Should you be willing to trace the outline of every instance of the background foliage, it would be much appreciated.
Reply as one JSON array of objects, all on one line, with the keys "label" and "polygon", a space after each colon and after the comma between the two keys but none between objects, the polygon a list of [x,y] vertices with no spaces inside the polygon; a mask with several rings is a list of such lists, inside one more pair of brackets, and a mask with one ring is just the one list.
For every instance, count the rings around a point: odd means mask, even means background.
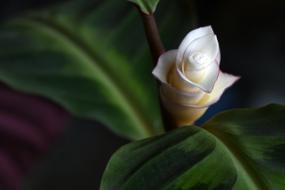
[{"label": "background foliage", "polygon": [[73,2],[59,6],[10,21],[3,26],[0,32],[0,63],[0,79],[19,90],[45,96],[57,102],[77,116],[96,119],[104,124],[120,135],[134,139],[142,138],[161,131],[161,127],[154,82],[151,76],[151,68],[142,28],[136,13],[127,3],[109,0],[101,2],[92,7],[88,1]]}]

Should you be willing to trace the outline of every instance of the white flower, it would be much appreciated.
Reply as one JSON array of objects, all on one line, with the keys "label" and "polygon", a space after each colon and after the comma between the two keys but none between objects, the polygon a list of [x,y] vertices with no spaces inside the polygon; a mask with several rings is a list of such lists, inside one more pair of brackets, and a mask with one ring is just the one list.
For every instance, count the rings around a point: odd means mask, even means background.
[{"label": "white flower", "polygon": [[160,93],[164,106],[171,114],[178,125],[184,125],[191,124],[201,117],[209,106],[217,102],[225,90],[236,82],[240,78],[235,76],[221,72],[219,67],[220,61],[220,51],[217,38],[210,25],[206,27],[202,27],[192,31],[184,38],[178,50],[172,50],[167,52],[160,56],[158,63],[153,72],[154,76],[161,81]]}]

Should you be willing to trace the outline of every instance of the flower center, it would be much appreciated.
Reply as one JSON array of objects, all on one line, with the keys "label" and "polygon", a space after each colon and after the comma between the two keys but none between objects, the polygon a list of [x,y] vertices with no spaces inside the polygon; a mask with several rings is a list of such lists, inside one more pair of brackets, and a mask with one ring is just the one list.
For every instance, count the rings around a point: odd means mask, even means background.
[{"label": "flower center", "polygon": [[194,53],[188,57],[189,64],[195,68],[198,69],[202,69],[209,64],[210,64],[211,61],[209,57],[206,55],[200,52],[196,52]]}]

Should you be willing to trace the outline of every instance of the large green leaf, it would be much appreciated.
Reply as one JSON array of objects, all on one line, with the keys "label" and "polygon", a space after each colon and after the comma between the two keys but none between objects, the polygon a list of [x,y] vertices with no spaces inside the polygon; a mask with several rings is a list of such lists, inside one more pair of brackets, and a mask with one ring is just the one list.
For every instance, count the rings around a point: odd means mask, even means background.
[{"label": "large green leaf", "polygon": [[[75,0],[67,3],[36,12],[30,13],[3,24],[0,28],[0,80],[19,90],[47,97],[60,104],[77,116],[87,118],[96,119],[106,125],[118,134],[133,139],[138,139],[162,132],[155,83],[151,74],[152,65],[148,48],[139,15],[132,5],[126,1],[112,0]],[[187,5],[167,0],[162,6],[162,10],[158,17],[163,37],[168,37],[165,41],[167,45],[176,46],[182,37],[191,27],[191,22]],[[181,28],[178,33],[176,28]]]},{"label": "large green leaf", "polygon": [[241,109],[230,111],[220,114],[205,124],[204,128],[193,126],[184,127],[164,135],[132,143],[123,147],[114,154],[107,167],[102,180],[101,190],[186,190],[282,190],[285,186],[285,107],[278,105],[270,105],[260,109]]},{"label": "large green leaf", "polygon": [[129,1],[134,3],[138,5],[143,12],[147,14],[152,14],[155,10],[159,2],[159,0],[129,0]]}]

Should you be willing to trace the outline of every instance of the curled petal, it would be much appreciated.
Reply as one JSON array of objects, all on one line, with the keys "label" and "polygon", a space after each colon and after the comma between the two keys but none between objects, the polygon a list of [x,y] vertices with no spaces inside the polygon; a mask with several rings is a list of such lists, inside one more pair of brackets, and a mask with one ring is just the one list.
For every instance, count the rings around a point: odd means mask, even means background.
[{"label": "curled petal", "polygon": [[[194,106],[203,96],[204,92],[199,89],[194,87],[187,82],[183,85],[175,76],[177,76],[176,70],[176,66],[175,62],[177,54],[177,50],[172,50],[165,53],[160,57],[157,65],[153,71],[153,75],[162,83],[160,90],[161,97],[164,105],[167,110],[172,114],[173,118],[179,126],[188,124],[193,122],[203,115],[207,108],[198,108],[192,107],[192,109],[188,106],[182,106],[185,104],[193,103]],[[174,77],[171,82],[172,75]],[[177,85],[179,86],[175,86],[175,82]],[[183,88],[185,90],[179,90]]]},{"label": "curled petal", "polygon": [[208,108],[209,107],[194,107],[186,106],[171,102],[169,99],[164,96],[164,94],[161,94],[161,98],[163,103],[165,107],[171,114],[175,122],[178,126],[185,126],[191,124],[192,124],[204,114]]},{"label": "curled petal", "polygon": [[203,107],[204,106],[209,106],[217,102],[220,98],[226,89],[233,85],[240,77],[225,73],[221,72],[220,72],[219,76],[212,92],[208,94],[205,94],[203,98],[199,101],[198,105]]},{"label": "curled petal", "polygon": [[161,55],[155,68],[152,73],[160,82],[164,83],[168,83],[167,80],[168,73],[169,73],[171,68],[175,66],[175,62],[177,55],[177,50],[170,50]]},{"label": "curled petal", "polygon": [[192,92],[180,90],[172,87],[173,86],[167,85],[162,85],[160,89],[160,93],[167,99],[174,103],[181,105],[189,106],[196,105],[201,99],[204,95],[205,93],[199,90],[195,91],[194,89]]},{"label": "curled petal", "polygon": [[210,35],[214,35],[214,33],[211,26],[207,26],[205,27],[201,27],[188,33],[188,34],[183,40],[179,47],[177,57],[177,62],[181,62],[183,59],[184,52],[185,52],[187,48],[191,43],[197,39],[202,37],[205,36]]},{"label": "curled petal", "polygon": [[221,72],[214,88],[212,92],[208,94],[207,93],[199,94],[199,92],[193,93],[183,91],[176,89],[172,89],[164,85],[161,88],[161,96],[164,105],[168,111],[172,114],[173,118],[177,124],[177,125],[182,126],[192,124],[204,114],[208,108],[210,106],[218,101],[226,89],[234,84],[239,78],[239,77],[224,73]]},{"label": "curled petal", "polygon": [[166,51],[163,55],[161,55],[158,61],[158,63],[153,72],[152,72],[155,77],[162,82],[161,89],[161,93],[163,93],[167,94],[167,97],[181,104],[183,100],[182,99],[189,101],[190,98],[193,103],[194,103],[198,101],[197,97],[201,97],[201,95],[205,93],[188,82],[183,80],[183,78],[179,77],[179,76],[176,71],[176,66],[175,62],[177,54],[177,50]]},{"label": "curled petal", "polygon": [[188,83],[189,85],[197,87],[206,92],[209,93],[212,91],[219,74],[220,54],[219,44],[216,36],[210,26],[206,27],[199,28],[190,32],[185,38],[182,42],[178,50],[177,55],[176,64],[178,75],[182,79],[184,83]]},{"label": "curled petal", "polygon": [[197,91],[201,91],[200,88],[197,87],[194,82],[190,81],[181,71],[176,68],[178,67],[173,66],[170,70],[167,77],[167,82],[173,87],[177,89],[178,89],[191,93]]},{"label": "curled petal", "polygon": [[[186,49],[183,54],[183,63],[184,61],[184,60],[189,58],[190,55],[196,53],[194,52],[198,52],[203,54],[208,57],[209,63],[210,63],[216,60],[217,57],[220,51],[219,48],[219,44],[216,35],[211,35],[204,36],[195,40],[191,43],[189,45]],[[196,66],[197,67],[199,67],[199,65],[197,66],[194,65],[194,70]],[[206,64],[205,66],[207,66]]]},{"label": "curled petal", "polygon": [[208,67],[203,70],[199,71],[195,71],[187,73],[183,73],[181,67],[177,67],[177,72],[179,76],[184,82],[184,83],[188,83],[188,85],[194,86],[208,93],[210,93],[213,89],[216,82],[218,78],[220,71],[218,63],[215,63],[215,62],[211,64]]}]

